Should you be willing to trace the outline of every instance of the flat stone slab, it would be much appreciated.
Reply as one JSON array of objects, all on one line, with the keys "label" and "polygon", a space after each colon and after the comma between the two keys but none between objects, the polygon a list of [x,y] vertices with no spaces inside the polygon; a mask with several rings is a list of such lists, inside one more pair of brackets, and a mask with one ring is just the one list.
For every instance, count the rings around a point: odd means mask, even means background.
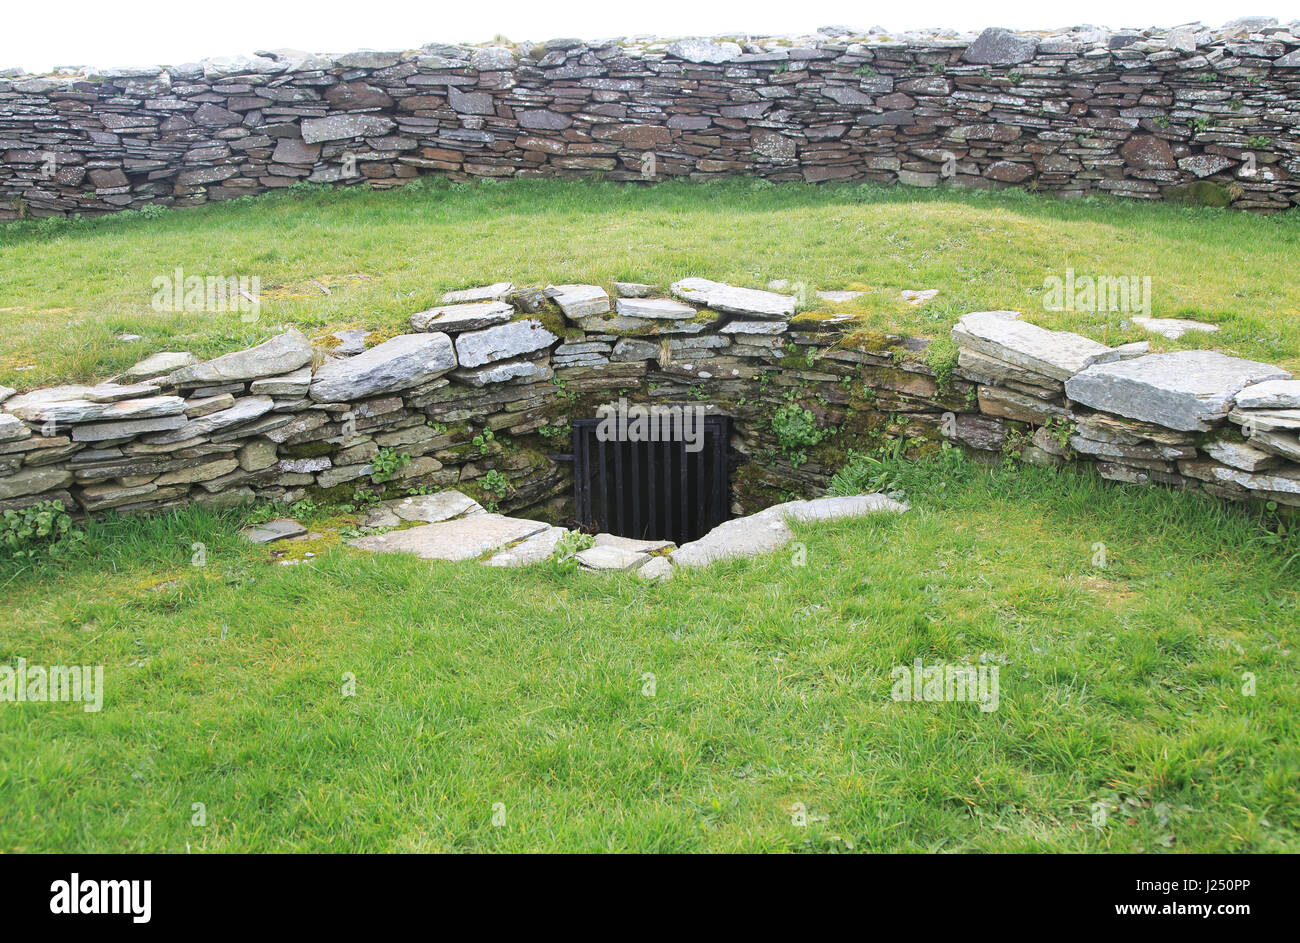
[{"label": "flat stone slab", "polygon": [[645,580],[658,581],[665,581],[672,578],[673,572],[673,566],[671,561],[668,557],[656,556],[651,558],[637,570],[637,576]]},{"label": "flat stone slab", "polygon": [[549,347],[560,339],[536,319],[528,318],[489,328],[459,334],[455,341],[455,351],[461,368],[477,367],[492,362],[511,358]]},{"label": "flat stone slab", "polygon": [[648,554],[635,550],[611,545],[593,546],[577,553],[575,558],[581,566],[587,569],[599,571],[620,571],[637,567],[649,561]]},{"label": "flat stone slab", "polygon": [[72,483],[74,477],[72,472],[62,468],[52,467],[35,467],[22,469],[14,474],[0,478],[0,500],[6,500],[58,489]]},{"label": "flat stone slab", "polygon": [[58,425],[64,425],[93,422],[121,422],[179,415],[185,411],[185,400],[177,396],[150,396],[137,399],[106,403],[94,402],[87,399],[25,404],[19,403],[20,397],[16,397],[4,407],[7,412],[33,423],[53,422]]},{"label": "flat stone slab", "polygon": [[876,513],[903,513],[910,509],[909,505],[881,494],[851,496],[834,496],[789,502],[767,508],[763,513],[779,515],[790,521],[803,522],[835,520],[845,518],[860,517]]},{"label": "flat stone slab", "polygon": [[1135,316],[1130,319],[1133,324],[1141,329],[1170,339],[1175,340],[1190,332],[1198,332],[1211,333],[1217,332],[1221,329],[1216,325],[1191,320],[1172,318],[1156,318],[1141,316]]},{"label": "flat stone slab", "polygon": [[310,366],[306,366],[296,371],[281,376],[258,379],[250,383],[250,393],[258,395],[299,398],[306,396],[313,377]]},{"label": "flat stone slab", "polygon": [[262,525],[243,529],[241,533],[251,542],[257,544],[266,544],[285,539],[298,537],[306,534],[308,529],[297,522],[290,519],[277,519]]},{"label": "flat stone slab", "polygon": [[1247,387],[1239,392],[1235,399],[1235,406],[1244,409],[1300,409],[1300,380],[1273,380]]},{"label": "flat stone slab", "polygon": [[1229,414],[1230,420],[1243,426],[1244,429],[1250,429],[1250,435],[1260,431],[1267,432],[1287,432],[1300,430],[1300,409],[1246,410],[1234,407]]},{"label": "flat stone slab", "polygon": [[0,413],[0,442],[9,442],[28,438],[31,434],[31,430],[22,420],[15,416],[7,413]]},{"label": "flat stone slab", "polygon": [[485,565],[497,567],[513,567],[529,565],[542,562],[550,558],[559,542],[569,531],[561,527],[553,526],[503,550],[484,561]]},{"label": "flat stone slab", "polygon": [[172,372],[168,378],[173,385],[190,387],[250,380],[289,373],[310,363],[312,356],[311,344],[301,332],[295,329],[280,335],[252,348],[227,354],[204,362],[182,367]]},{"label": "flat stone slab", "polygon": [[451,291],[444,293],[441,298],[442,305],[452,305],[464,303],[495,301],[501,301],[514,289],[513,283],[506,281],[486,286],[475,287],[467,289]]},{"label": "flat stone slab", "polygon": [[1202,445],[1202,449],[1207,455],[1223,464],[1245,471],[1255,472],[1273,467],[1281,463],[1281,458],[1277,455],[1249,444],[1224,440],[1207,442]]},{"label": "flat stone slab", "polygon": [[721,327],[720,332],[727,335],[774,335],[786,332],[789,328],[789,323],[785,321],[777,321],[736,319]]},{"label": "flat stone slab", "polygon": [[643,298],[619,298],[616,302],[616,313],[621,316],[661,320],[688,320],[696,316],[697,311],[694,307],[669,299]]},{"label": "flat stone slab", "polygon": [[274,400],[269,396],[249,396],[236,399],[231,407],[189,420],[186,424],[159,436],[150,437],[149,441],[153,444],[166,444],[183,441],[192,438],[209,436],[216,432],[250,422],[263,416],[274,408]]},{"label": "flat stone slab", "polygon": [[513,518],[493,513],[482,513],[437,523],[426,524],[405,530],[348,540],[349,545],[365,550],[382,553],[407,553],[426,559],[456,561],[472,559],[526,539],[550,527],[544,522]]},{"label": "flat stone slab", "polygon": [[910,289],[902,289],[900,293],[901,300],[913,306],[921,306],[931,300],[939,294],[939,289],[914,290]]},{"label": "flat stone slab", "polygon": [[1276,379],[1289,379],[1290,373],[1272,365],[1230,357],[1216,351],[1179,351],[1092,366],[1066,381],[1066,394],[1074,402],[1121,416],[1140,420],[1183,431],[1205,431],[1227,416],[1237,393],[1250,384]]},{"label": "flat stone slab", "polygon": [[699,539],[683,544],[670,555],[675,565],[692,567],[705,566],[721,560],[742,557],[751,557],[778,549],[793,538],[793,533],[782,517],[759,513],[723,522]]},{"label": "flat stone slab", "polygon": [[198,358],[191,353],[163,351],[151,355],[131,366],[122,375],[129,380],[148,380],[167,375],[183,367],[189,366],[199,363]]},{"label": "flat stone slab", "polygon": [[543,364],[527,360],[509,360],[496,362],[482,367],[457,369],[450,374],[456,380],[473,387],[482,387],[492,384],[518,379],[526,379],[534,382],[548,380],[554,375],[554,369]]},{"label": "flat stone slab", "polygon": [[484,512],[479,503],[458,491],[449,490],[430,495],[414,496],[385,503],[399,520],[437,523],[471,513]]},{"label": "flat stone slab", "polygon": [[703,305],[713,310],[763,319],[788,320],[795,314],[796,298],[773,292],[739,287],[701,278],[688,278],[673,283],[670,289],[672,294],[686,301]]},{"label": "flat stone slab", "polygon": [[625,537],[607,533],[600,533],[595,536],[593,547],[613,547],[643,553],[650,553],[674,547],[674,542],[666,540],[644,540]]},{"label": "flat stone slab", "polygon": [[581,318],[607,313],[610,309],[608,293],[602,288],[594,285],[566,284],[548,286],[544,293],[557,304],[566,317],[575,321]]},{"label": "flat stone slab", "polygon": [[457,365],[451,339],[445,333],[421,333],[397,336],[355,356],[326,364],[318,369],[309,390],[309,397],[318,402],[347,402],[383,393],[404,390],[421,385],[447,373]]},{"label": "flat stone slab", "polygon": [[1111,352],[1111,348],[1076,334],[1048,330],[1008,316],[1008,312],[975,312],[963,316],[952,329],[951,336],[957,345],[1056,380],[1065,380],[1087,368]]},{"label": "flat stone slab", "polygon": [[450,333],[482,329],[509,322],[516,314],[512,305],[496,300],[445,305],[414,314],[409,321],[416,331],[442,331]]},{"label": "flat stone slab", "polygon": [[698,540],[684,544],[670,555],[673,563],[682,566],[703,566],[724,559],[755,556],[778,549],[794,537],[788,522],[826,521],[878,513],[903,513],[910,509],[908,505],[880,494],[831,497],[789,502],[773,506],[751,515],[724,522]]}]

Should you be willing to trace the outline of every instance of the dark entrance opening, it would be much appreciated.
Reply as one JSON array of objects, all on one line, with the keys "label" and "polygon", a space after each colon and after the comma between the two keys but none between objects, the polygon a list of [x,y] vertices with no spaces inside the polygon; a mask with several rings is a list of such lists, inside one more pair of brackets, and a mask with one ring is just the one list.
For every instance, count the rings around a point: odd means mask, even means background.
[{"label": "dark entrance opening", "polygon": [[719,415],[703,416],[702,449],[688,452],[686,441],[605,441],[597,434],[601,419],[577,420],[574,425],[575,516],[580,527],[590,532],[600,531],[638,539],[671,540],[679,544],[697,539],[730,516],[730,417]]}]

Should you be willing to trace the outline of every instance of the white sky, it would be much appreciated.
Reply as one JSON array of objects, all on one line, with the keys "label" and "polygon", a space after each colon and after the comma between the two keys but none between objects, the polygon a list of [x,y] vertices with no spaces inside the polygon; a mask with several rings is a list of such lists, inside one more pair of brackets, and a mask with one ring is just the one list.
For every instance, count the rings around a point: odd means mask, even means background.
[{"label": "white sky", "polygon": [[56,0],[47,3],[6,0],[0,35],[0,68],[19,66],[34,72],[62,65],[131,65],[176,64],[216,55],[248,54],[257,49],[291,47],[316,52],[343,52],[362,48],[407,49],[431,42],[482,42],[501,34],[514,41],[569,37],[589,39],[642,34],[684,35],[808,33],[823,25],[882,26],[893,31],[936,26],[972,31],[993,25],[1015,28],[1048,29],[1087,23],[1112,27],[1172,26],[1197,20],[1211,27],[1244,15],[1274,16],[1284,23],[1300,17],[1300,0],[1251,0],[1244,6],[1222,0],[1072,0],[1062,4],[1033,0],[931,0],[909,4],[874,4],[856,0],[589,0],[492,0],[488,2],[449,2],[445,0],[219,0]]}]

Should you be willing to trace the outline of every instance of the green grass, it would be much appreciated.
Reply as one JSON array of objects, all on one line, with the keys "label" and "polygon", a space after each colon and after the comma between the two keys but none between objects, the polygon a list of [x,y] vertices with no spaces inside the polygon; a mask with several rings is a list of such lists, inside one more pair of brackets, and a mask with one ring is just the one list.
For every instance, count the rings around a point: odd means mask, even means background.
[{"label": "green grass", "polygon": [[[184,349],[210,356],[256,342],[289,323],[318,336],[342,327],[367,327],[389,335],[405,331],[408,315],[434,304],[442,291],[506,278],[521,284],[647,280],[664,287],[681,276],[705,276],[757,287],[780,277],[818,289],[856,287],[869,293],[850,306],[873,329],[940,337],[957,317],[971,310],[1010,308],[1047,327],[1068,328],[1113,343],[1148,337],[1119,327],[1123,315],[1044,311],[1043,278],[1053,274],[1151,276],[1154,315],[1198,318],[1222,325],[1217,336],[1191,335],[1176,343],[1152,338],[1155,349],[1206,345],[1300,370],[1300,287],[1294,261],[1300,257],[1300,213],[1272,216],[1107,200],[1065,202],[1015,191],[989,193],[850,186],[769,185],[749,180],[700,185],[675,181],[648,188],[587,182],[522,181],[476,186],[446,186],[430,179],[420,190],[310,189],[155,215],[132,213],[92,220],[21,223],[0,228],[0,382],[23,389],[110,374],[155,350]],[[237,314],[161,314],[151,310],[152,279],[179,266],[189,275],[258,275],[265,300],[259,322],[244,325]],[[921,309],[903,305],[897,295],[902,288],[940,288],[941,296]],[[143,343],[116,341],[121,332],[143,335]]]},{"label": "green grass", "polygon": [[[480,850],[797,851],[1300,851],[1300,677],[1295,662],[1300,544],[1247,510],[1162,490],[1113,487],[1086,473],[937,462],[895,471],[915,507],[909,514],[805,528],[806,566],[793,566],[799,548],[686,573],[663,585],[541,568],[515,572],[336,549],[289,567],[237,539],[238,515],[193,511],[147,520],[101,520],[60,563],[0,565],[0,663],[104,664],[107,692],[100,714],[69,704],[0,704],[0,851]],[[962,703],[896,703],[890,699],[892,666],[980,658],[1004,659],[997,712]],[[1095,802],[1112,808],[1105,828],[1091,824]],[[190,566],[193,543],[207,545],[207,566]],[[193,803],[206,805],[207,826],[191,826]],[[1107,567],[1094,567],[1095,542],[1107,545]],[[792,825],[793,804],[807,808],[808,825]],[[1245,672],[1257,677],[1255,696],[1241,694]],[[505,826],[491,825],[494,803],[504,803]],[[356,677],[355,697],[341,694],[347,674]]]}]

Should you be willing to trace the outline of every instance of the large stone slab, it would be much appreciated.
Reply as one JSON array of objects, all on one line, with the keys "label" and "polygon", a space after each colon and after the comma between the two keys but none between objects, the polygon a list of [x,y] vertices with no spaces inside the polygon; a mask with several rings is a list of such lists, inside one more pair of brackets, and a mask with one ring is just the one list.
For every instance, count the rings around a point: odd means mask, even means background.
[{"label": "large stone slab", "polygon": [[1037,50],[1037,41],[1031,37],[1022,35],[1003,28],[988,28],[964,51],[961,57],[965,62],[976,64],[999,65],[1012,65],[1031,61]]},{"label": "large stone slab", "polygon": [[649,555],[640,551],[618,546],[605,545],[589,547],[577,553],[574,557],[580,565],[586,569],[600,571],[619,571],[637,567],[649,561]]},{"label": "large stone slab", "polygon": [[311,362],[312,356],[311,344],[300,331],[293,329],[252,348],[235,352],[204,362],[180,368],[169,375],[169,380],[174,386],[188,387],[221,384],[237,381],[245,381],[292,372]]},{"label": "large stone slab", "polygon": [[1235,399],[1236,406],[1243,409],[1300,409],[1300,380],[1273,380],[1247,387],[1239,392]]},{"label": "large stone slab", "polygon": [[544,327],[540,321],[529,318],[481,330],[463,333],[457,336],[455,343],[456,355],[462,368],[474,367],[543,349],[558,341],[559,337]]},{"label": "large stone slab", "polygon": [[586,317],[607,313],[610,309],[608,293],[602,288],[594,285],[565,284],[549,286],[544,292],[558,305],[565,316],[574,321]]},{"label": "large stone slab", "polygon": [[348,541],[349,545],[372,552],[412,554],[421,558],[455,561],[468,560],[526,539],[552,526],[543,522],[508,517],[492,513],[482,513],[379,535],[366,536]]},{"label": "large stone slab", "polygon": [[833,496],[807,500],[799,500],[776,505],[767,509],[763,513],[780,516],[789,521],[806,522],[834,520],[864,516],[877,513],[904,513],[910,509],[909,505],[881,494],[868,494],[852,496]]},{"label": "large stone slab", "polygon": [[685,320],[695,317],[697,310],[693,307],[670,299],[634,298],[621,298],[616,300],[616,313],[621,316],[654,319]]},{"label": "large stone slab", "polygon": [[436,307],[412,315],[410,322],[416,331],[441,331],[451,334],[466,331],[477,330],[509,322],[515,315],[514,307],[503,302],[494,300],[471,303],[449,304]]},{"label": "large stone slab", "polygon": [[408,389],[421,385],[445,374],[457,366],[451,339],[444,333],[421,333],[398,336],[354,356],[326,364],[318,369],[309,390],[309,397],[318,402],[346,402],[383,393]]},{"label": "large stone slab", "polygon": [[5,477],[0,477],[0,500],[11,499],[61,488],[73,482],[73,473],[65,469],[41,467],[24,469]]},{"label": "large stone slab", "polygon": [[259,395],[243,397],[235,401],[232,406],[191,420],[184,425],[158,436],[150,437],[148,441],[153,444],[166,444],[183,441],[191,438],[206,437],[225,429],[232,428],[259,418],[272,410],[275,402],[270,396]]},{"label": "large stone slab", "polygon": [[132,380],[148,380],[167,375],[179,369],[199,363],[199,359],[189,352],[162,351],[151,355],[131,366],[124,373],[125,377]]},{"label": "large stone slab", "polygon": [[975,312],[963,316],[952,329],[951,336],[957,345],[1055,380],[1065,380],[1110,354],[1113,350],[1107,346],[1070,332],[1050,331],[1009,316],[1007,312]]},{"label": "large stone slab", "polygon": [[467,385],[478,388],[511,380],[526,380],[534,382],[549,380],[555,373],[551,367],[529,360],[510,360],[495,362],[481,367],[457,369],[450,374],[454,379]]},{"label": "large stone slab", "polygon": [[415,496],[384,503],[400,520],[429,523],[437,523],[471,513],[483,513],[483,508],[478,502],[458,491],[450,490],[430,495]]},{"label": "large stone slab", "polygon": [[10,442],[28,438],[31,434],[31,429],[21,420],[16,416],[6,413],[0,413],[0,442]]},{"label": "large stone slab", "polygon": [[670,287],[672,294],[686,301],[696,303],[721,312],[771,320],[789,320],[795,313],[796,301],[794,297],[767,291],[743,288],[701,278],[687,278],[674,283]]},{"label": "large stone slab", "polygon": [[305,535],[308,530],[296,521],[289,519],[277,519],[255,527],[246,528],[241,531],[242,535],[251,542],[257,544],[265,544]]},{"label": "large stone slab", "polygon": [[756,514],[723,522],[698,540],[685,543],[671,554],[673,563],[679,566],[697,567],[732,558],[755,556],[778,549],[793,538],[793,532],[781,517],[760,512]]},{"label": "large stone slab", "polygon": [[131,400],[103,403],[86,399],[14,404],[19,398],[10,401],[4,408],[9,412],[30,422],[42,424],[52,422],[60,426],[92,422],[121,422],[182,414],[186,406],[184,399],[176,396],[150,396]]},{"label": "large stone slab", "polygon": [[316,144],[325,141],[348,139],[359,136],[378,137],[385,135],[395,127],[394,121],[376,115],[364,114],[343,114],[325,117],[304,119],[301,124],[301,132],[303,141],[308,144]]},{"label": "large stone slab", "polygon": [[147,433],[170,431],[184,426],[188,420],[183,414],[154,418],[88,423],[75,426],[72,430],[72,439],[76,442],[93,442],[127,438]]},{"label": "large stone slab", "polygon": [[1272,365],[1230,357],[1216,351],[1181,351],[1171,353],[1153,354],[1131,360],[1093,365],[1065,382],[1067,395],[1074,402],[1121,416],[1154,423],[1173,429],[1185,431],[1205,431],[1227,416],[1237,393],[1250,384],[1276,379],[1288,379],[1291,374]]},{"label": "large stone slab", "polygon": [[495,554],[483,562],[487,565],[497,567],[513,567],[529,565],[542,562],[550,558],[559,542],[569,531],[562,527],[552,526],[536,534]]}]

